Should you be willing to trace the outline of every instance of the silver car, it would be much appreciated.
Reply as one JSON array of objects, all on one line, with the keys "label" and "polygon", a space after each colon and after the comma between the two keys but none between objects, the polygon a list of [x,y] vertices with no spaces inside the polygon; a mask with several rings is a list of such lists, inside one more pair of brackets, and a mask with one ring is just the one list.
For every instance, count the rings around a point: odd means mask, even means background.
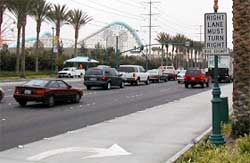
[{"label": "silver car", "polygon": [[187,70],[180,70],[177,75],[177,82],[180,83],[184,83],[184,78],[186,71]]}]

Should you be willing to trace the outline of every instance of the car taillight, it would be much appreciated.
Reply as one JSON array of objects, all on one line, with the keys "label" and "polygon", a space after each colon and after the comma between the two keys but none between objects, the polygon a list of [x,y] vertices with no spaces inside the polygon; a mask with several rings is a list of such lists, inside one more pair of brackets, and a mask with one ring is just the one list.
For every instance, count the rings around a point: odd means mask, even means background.
[{"label": "car taillight", "polygon": [[204,80],[206,78],[203,76],[199,76],[200,81],[201,80]]},{"label": "car taillight", "polygon": [[187,80],[187,76],[185,74],[184,79],[185,80]]},{"label": "car taillight", "polygon": [[21,93],[16,87],[14,93],[15,94],[20,94]]},{"label": "car taillight", "polygon": [[34,94],[40,95],[44,95],[45,94],[45,90],[43,89],[38,89],[34,91]]},{"label": "car taillight", "polygon": [[107,77],[106,76],[102,76],[101,79],[101,80],[106,81],[107,79]]},{"label": "car taillight", "polygon": [[136,78],[136,73],[133,73],[132,76],[134,78]]}]

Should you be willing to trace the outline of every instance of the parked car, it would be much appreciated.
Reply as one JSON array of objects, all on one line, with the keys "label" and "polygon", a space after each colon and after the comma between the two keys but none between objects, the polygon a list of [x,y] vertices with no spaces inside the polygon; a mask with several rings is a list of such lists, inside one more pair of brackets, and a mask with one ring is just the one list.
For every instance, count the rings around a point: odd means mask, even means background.
[{"label": "parked car", "polygon": [[140,82],[144,82],[147,86],[149,83],[149,74],[145,72],[144,68],[142,66],[136,65],[120,65],[120,67],[118,69],[119,73],[122,74],[123,79],[124,77],[125,82],[132,84],[130,85],[136,84],[134,85],[139,85]]},{"label": "parked car", "polygon": [[82,89],[72,88],[72,86],[62,80],[42,79],[36,79],[28,82],[21,86],[16,86],[15,88],[14,95],[13,95],[15,99],[21,106],[25,106],[28,102],[32,101],[37,102],[42,102],[50,107],[54,106],[55,102],[62,101],[69,101],[78,103],[80,100],[83,94],[83,90]]},{"label": "parked car", "polygon": [[180,83],[184,83],[184,78],[186,71],[187,70],[179,70],[178,74],[177,75],[177,82]]},{"label": "parked car", "polygon": [[160,82],[162,80],[166,82],[167,80],[167,76],[165,75],[163,75],[162,71],[161,71],[158,69],[154,69],[152,70],[148,70],[147,72],[149,76],[149,80],[152,82]]},{"label": "parked car", "polygon": [[209,86],[210,78],[208,74],[202,69],[196,68],[191,68],[193,69],[188,69],[185,74],[184,79],[185,87],[188,88],[190,84],[192,88],[193,87],[198,84],[202,86],[200,87],[204,87],[205,83],[208,88]]},{"label": "parked car", "polygon": [[167,69],[162,71],[164,72],[162,73],[167,74],[168,78],[168,80],[176,80],[177,76],[176,71],[172,69]]},{"label": "parked car", "polygon": [[4,97],[5,93],[3,89],[1,87],[0,90],[0,103]]},{"label": "parked car", "polygon": [[60,72],[59,70],[58,75],[59,78],[64,77],[72,78],[76,77],[80,77],[84,75],[85,75],[85,70],[83,69],[78,69],[75,67],[67,67],[63,68]]},{"label": "parked car", "polygon": [[89,91],[91,88],[92,87],[101,87],[105,89],[111,89],[111,86],[119,86],[120,88],[124,88],[125,84],[125,82],[124,80],[115,68],[106,67],[100,66],[102,67],[97,67],[91,68],[87,70],[84,79],[84,84],[87,88]]}]

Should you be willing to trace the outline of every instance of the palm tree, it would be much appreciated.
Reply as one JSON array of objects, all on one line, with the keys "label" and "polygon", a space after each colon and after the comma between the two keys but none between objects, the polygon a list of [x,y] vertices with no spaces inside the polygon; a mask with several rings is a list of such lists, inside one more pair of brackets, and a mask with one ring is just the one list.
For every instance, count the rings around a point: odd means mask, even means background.
[{"label": "palm tree", "polygon": [[[59,51],[59,52],[61,51],[60,48],[61,50],[60,43],[60,30],[62,25],[67,21],[68,17],[68,13],[66,5],[62,5],[62,6],[59,4],[56,5],[54,4],[48,14],[48,20],[53,23],[54,23],[56,30],[56,44]],[[56,55],[56,60],[58,60],[58,55]],[[58,66],[56,66],[56,70],[58,70]]]},{"label": "palm tree", "polygon": [[25,48],[25,32],[26,18],[29,13],[30,13],[31,5],[33,1],[31,0],[8,0],[8,2],[7,6],[11,13],[16,17],[17,21],[17,38],[16,57],[16,72],[19,73],[20,67],[20,40],[21,28],[23,28],[22,33],[22,43],[21,60],[22,60],[21,67],[21,77],[25,77],[25,56],[24,52]]},{"label": "palm tree", "polygon": [[176,48],[177,56],[176,55],[177,59],[177,64],[176,64],[178,67],[181,66],[183,67],[183,61],[184,55],[183,57],[184,48],[184,44],[187,39],[187,37],[185,35],[181,34],[177,34],[174,38],[175,42],[176,46],[175,44]]},{"label": "palm tree", "polygon": [[77,44],[79,33],[80,28],[84,25],[91,21],[93,19],[87,15],[88,14],[82,12],[82,11],[78,9],[73,9],[75,10],[70,10],[68,14],[68,23],[72,25],[75,31],[75,37],[74,52],[74,56],[78,55],[77,54]]},{"label": "palm tree", "polygon": [[[5,0],[1,0],[0,3],[0,39],[1,39],[1,34],[2,30],[1,26],[3,21],[3,15],[6,8],[7,1]],[[1,40],[0,40],[0,44],[1,44]]]},{"label": "palm tree", "polygon": [[42,22],[46,19],[50,10],[50,5],[48,2],[47,4],[45,0],[36,0],[34,4],[34,8],[32,8],[31,12],[31,16],[33,16],[36,22],[36,38],[35,59],[35,70],[37,73],[39,69],[38,58],[39,54],[38,49],[39,43],[40,31]]},{"label": "palm tree", "polygon": [[164,32],[160,32],[157,36],[156,41],[158,41],[161,45],[162,54],[161,55],[161,66],[163,66],[163,62],[164,52],[164,45],[166,41],[166,37]]},{"label": "palm tree", "polygon": [[166,67],[168,64],[168,59],[169,47],[169,43],[171,40],[171,36],[167,33],[165,33],[165,40],[166,54]]},{"label": "palm tree", "polygon": [[250,54],[249,47],[250,41],[249,32],[250,34],[249,22],[250,20],[249,15],[246,15],[246,11],[250,8],[250,4],[248,0],[233,0],[233,29],[234,27],[233,35],[234,55],[233,53],[234,61],[234,72],[233,95],[233,132],[234,136],[237,136],[246,134],[250,134],[250,100],[249,102],[250,96],[250,82],[249,78],[250,74]]}]

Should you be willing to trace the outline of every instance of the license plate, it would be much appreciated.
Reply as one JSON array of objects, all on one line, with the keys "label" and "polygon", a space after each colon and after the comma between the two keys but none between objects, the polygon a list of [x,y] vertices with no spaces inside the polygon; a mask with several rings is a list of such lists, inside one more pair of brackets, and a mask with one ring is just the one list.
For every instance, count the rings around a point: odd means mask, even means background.
[{"label": "license plate", "polygon": [[98,79],[94,78],[91,78],[88,80],[92,81],[96,81]]},{"label": "license plate", "polygon": [[195,80],[194,76],[193,78],[192,76],[191,80]]},{"label": "license plate", "polygon": [[25,89],[24,94],[31,94],[31,90],[26,90]]}]

